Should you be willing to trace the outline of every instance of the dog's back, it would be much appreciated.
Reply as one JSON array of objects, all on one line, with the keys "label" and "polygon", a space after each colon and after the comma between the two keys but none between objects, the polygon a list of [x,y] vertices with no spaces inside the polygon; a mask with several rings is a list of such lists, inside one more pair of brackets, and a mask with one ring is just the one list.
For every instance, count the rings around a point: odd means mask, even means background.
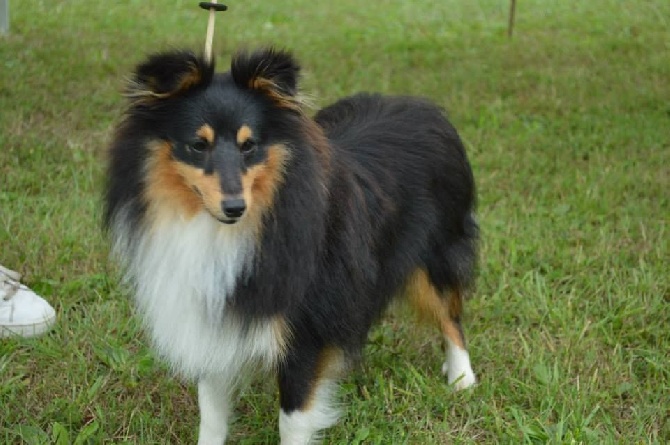
[{"label": "dog's back", "polygon": [[[406,267],[417,267],[409,257],[419,257],[440,288],[468,288],[474,271],[477,226],[473,216],[475,204],[475,191],[473,175],[461,141],[455,129],[436,105],[422,98],[371,94],[360,94],[342,100],[318,112],[314,119],[323,128],[331,143],[335,162],[340,171],[334,180],[342,183],[350,171],[358,192],[333,201],[353,200],[354,213],[365,214],[376,227],[372,230],[377,238],[378,264],[386,263],[386,269],[394,270],[399,277],[406,277]],[[346,187],[339,184],[334,193]]]}]

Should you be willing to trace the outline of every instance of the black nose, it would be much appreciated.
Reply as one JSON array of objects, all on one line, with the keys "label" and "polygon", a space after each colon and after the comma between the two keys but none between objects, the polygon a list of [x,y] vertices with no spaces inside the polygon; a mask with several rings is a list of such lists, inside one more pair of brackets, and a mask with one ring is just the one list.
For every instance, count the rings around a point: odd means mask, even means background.
[{"label": "black nose", "polygon": [[234,218],[239,218],[245,212],[246,206],[244,199],[235,198],[237,199],[232,199],[222,201],[222,209],[224,213],[227,217]]}]

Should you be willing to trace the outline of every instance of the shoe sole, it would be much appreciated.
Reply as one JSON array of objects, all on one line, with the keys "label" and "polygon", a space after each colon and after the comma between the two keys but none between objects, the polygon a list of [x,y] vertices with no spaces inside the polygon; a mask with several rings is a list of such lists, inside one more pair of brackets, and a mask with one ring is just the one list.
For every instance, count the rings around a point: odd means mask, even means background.
[{"label": "shoe sole", "polygon": [[37,323],[18,325],[0,325],[0,338],[17,337],[29,338],[39,336],[49,331],[52,327],[55,321],[55,315],[52,316]]}]

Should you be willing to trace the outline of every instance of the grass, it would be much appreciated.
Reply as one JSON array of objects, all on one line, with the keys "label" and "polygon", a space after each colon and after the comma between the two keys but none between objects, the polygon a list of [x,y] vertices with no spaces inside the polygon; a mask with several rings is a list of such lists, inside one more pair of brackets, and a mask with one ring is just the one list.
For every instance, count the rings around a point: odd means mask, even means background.
[{"label": "grass", "polygon": [[[306,69],[305,87],[321,105],[358,90],[425,95],[446,107],[466,142],[478,181],[483,237],[477,295],[469,302],[466,325],[473,365],[481,383],[471,391],[453,394],[439,371],[442,355],[437,334],[413,323],[403,309],[395,309],[371,335],[364,366],[344,381],[341,396],[346,405],[342,422],[326,434],[327,444],[443,444],[448,443],[661,444],[670,442],[670,272],[670,3],[662,0],[520,1],[514,39],[506,39],[507,2],[494,1],[316,2],[293,0],[284,2],[240,1],[219,17],[215,47],[221,70],[236,47],[272,43],[294,50]],[[193,386],[174,380],[149,349],[114,266],[108,262],[108,247],[100,229],[100,197],[105,147],[124,106],[119,94],[123,78],[147,53],[175,46],[202,47],[207,15],[191,2],[12,2],[12,33],[0,38],[0,262],[25,273],[25,282],[56,306],[59,323],[49,335],[34,340],[0,340],[0,443],[129,444],[194,443],[198,410]],[[274,443],[278,440],[275,385],[257,381],[239,403],[230,444]]]}]

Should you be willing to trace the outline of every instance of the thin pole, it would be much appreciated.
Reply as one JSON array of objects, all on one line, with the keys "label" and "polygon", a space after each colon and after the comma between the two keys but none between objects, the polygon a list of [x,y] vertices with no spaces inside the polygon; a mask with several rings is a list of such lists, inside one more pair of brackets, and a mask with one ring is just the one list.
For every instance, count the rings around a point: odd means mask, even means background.
[{"label": "thin pole", "polygon": [[[209,14],[207,32],[205,46],[205,56],[207,61],[211,63],[212,57],[212,48],[214,31],[215,23],[215,15],[216,9],[210,7]],[[211,3],[217,4],[217,0],[214,0]]]},{"label": "thin pole", "polygon": [[513,30],[515,21],[516,0],[511,0],[510,5],[509,13],[508,28],[508,37],[511,38],[513,34]]},{"label": "thin pole", "polygon": [[209,10],[209,15],[207,32],[205,46],[205,57],[208,62],[212,62],[212,47],[214,31],[215,21],[215,13],[219,11],[227,11],[227,6],[223,4],[218,4],[216,0],[208,2],[200,2],[199,6],[203,9]]}]

